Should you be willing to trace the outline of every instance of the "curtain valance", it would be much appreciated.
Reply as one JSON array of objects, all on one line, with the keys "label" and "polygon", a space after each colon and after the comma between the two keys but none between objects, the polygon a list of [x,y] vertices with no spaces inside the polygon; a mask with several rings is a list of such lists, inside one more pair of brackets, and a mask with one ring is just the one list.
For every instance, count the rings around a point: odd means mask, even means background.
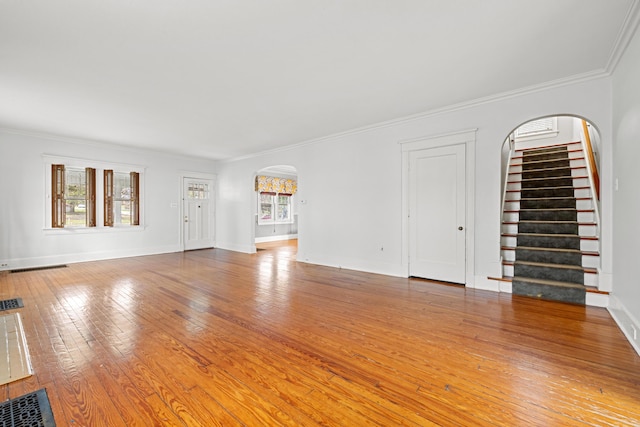
[{"label": "curtain valance", "polygon": [[295,179],[283,178],[267,176],[256,176],[255,186],[255,190],[259,192],[284,193],[293,195],[297,190],[297,182]]}]

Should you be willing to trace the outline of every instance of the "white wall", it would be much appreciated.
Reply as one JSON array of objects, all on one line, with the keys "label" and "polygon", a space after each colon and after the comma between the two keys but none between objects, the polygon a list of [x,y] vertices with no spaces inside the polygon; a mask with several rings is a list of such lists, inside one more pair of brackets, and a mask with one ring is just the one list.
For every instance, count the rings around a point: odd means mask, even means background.
[{"label": "white wall", "polygon": [[[183,171],[213,174],[215,170],[214,162],[148,151],[127,149],[119,146],[17,133],[0,130],[0,188],[2,200],[0,210],[0,259],[1,269],[11,269],[137,255],[178,251],[182,249],[180,212],[181,188],[180,176]],[[144,228],[73,230],[46,230],[46,172],[44,155],[71,157],[96,161],[141,165],[145,167],[143,176],[144,184]]]},{"label": "white wall", "polygon": [[[613,275],[614,285],[610,310],[618,322],[621,328],[640,354],[640,347],[640,276],[637,269],[640,256],[640,168],[637,163],[640,158],[640,79],[640,33],[636,33],[618,66],[613,76],[613,133],[614,137],[613,152],[614,178],[618,183],[618,189],[613,191],[614,211],[614,250]],[[633,331],[634,327],[636,331],[636,340]]]},{"label": "white wall", "polygon": [[[254,198],[252,179],[254,172],[271,164],[289,164],[297,167],[299,182],[299,247],[298,260],[400,276],[407,275],[408,269],[403,253],[407,245],[402,236],[401,161],[400,141],[477,128],[475,156],[475,222],[471,228],[475,230],[475,249],[474,282],[470,286],[497,289],[497,284],[486,276],[500,276],[500,168],[502,144],[509,133],[519,124],[538,117],[559,114],[576,114],[587,118],[599,127],[603,138],[603,158],[610,162],[611,126],[610,79],[605,78],[485,103],[472,107],[385,124],[365,130],[356,131],[279,151],[219,164],[218,175],[219,183],[217,228],[218,246],[248,252],[252,252],[251,230],[253,226]],[[603,229],[603,265],[610,261],[610,226]],[[603,185],[610,185],[610,168],[603,167]],[[603,209],[603,221],[611,222],[610,209]],[[603,206],[610,206],[610,195],[603,197]]]}]

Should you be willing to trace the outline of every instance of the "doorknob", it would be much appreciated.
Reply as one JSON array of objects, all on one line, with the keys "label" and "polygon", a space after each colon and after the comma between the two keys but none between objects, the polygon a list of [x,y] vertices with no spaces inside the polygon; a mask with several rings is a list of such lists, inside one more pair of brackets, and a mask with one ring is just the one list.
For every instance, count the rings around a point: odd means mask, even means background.
[{"label": "doorknob", "polygon": [[458,230],[462,231],[463,230],[463,226],[459,226],[458,229]]}]

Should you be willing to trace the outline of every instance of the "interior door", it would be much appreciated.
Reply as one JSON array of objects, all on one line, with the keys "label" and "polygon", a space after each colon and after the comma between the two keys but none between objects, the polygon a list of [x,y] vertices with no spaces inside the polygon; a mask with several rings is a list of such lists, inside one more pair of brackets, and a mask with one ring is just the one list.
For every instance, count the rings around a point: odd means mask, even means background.
[{"label": "interior door", "polygon": [[466,275],[466,244],[465,217],[466,207],[465,144],[411,151],[409,157],[409,274],[413,276],[464,284]]},{"label": "interior door", "polygon": [[213,247],[211,194],[212,188],[212,183],[210,180],[190,178],[183,178],[183,224],[184,250],[189,250]]}]

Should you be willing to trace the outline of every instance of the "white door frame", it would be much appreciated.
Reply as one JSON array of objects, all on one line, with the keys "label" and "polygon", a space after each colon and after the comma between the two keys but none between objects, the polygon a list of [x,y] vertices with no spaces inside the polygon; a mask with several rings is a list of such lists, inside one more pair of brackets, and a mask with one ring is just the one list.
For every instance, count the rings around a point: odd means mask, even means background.
[{"label": "white door frame", "polygon": [[464,226],[466,230],[466,262],[465,285],[473,288],[475,275],[474,237],[475,231],[475,136],[477,129],[467,130],[432,136],[428,136],[399,142],[402,152],[402,221],[401,225],[402,235],[402,252],[401,257],[402,267],[405,273],[405,277],[409,277],[410,272],[409,259],[409,205],[410,201],[409,192],[409,152],[451,145],[465,144],[466,168],[466,222]]},{"label": "white door frame", "polygon": [[184,218],[185,214],[184,209],[184,199],[186,195],[184,193],[184,185],[185,179],[191,179],[206,180],[210,181],[210,224],[212,235],[212,243],[215,248],[216,244],[216,235],[215,224],[217,191],[216,184],[216,175],[196,172],[183,171],[180,175],[180,184],[179,223],[181,246],[183,251],[185,251],[186,240],[184,234]]}]

